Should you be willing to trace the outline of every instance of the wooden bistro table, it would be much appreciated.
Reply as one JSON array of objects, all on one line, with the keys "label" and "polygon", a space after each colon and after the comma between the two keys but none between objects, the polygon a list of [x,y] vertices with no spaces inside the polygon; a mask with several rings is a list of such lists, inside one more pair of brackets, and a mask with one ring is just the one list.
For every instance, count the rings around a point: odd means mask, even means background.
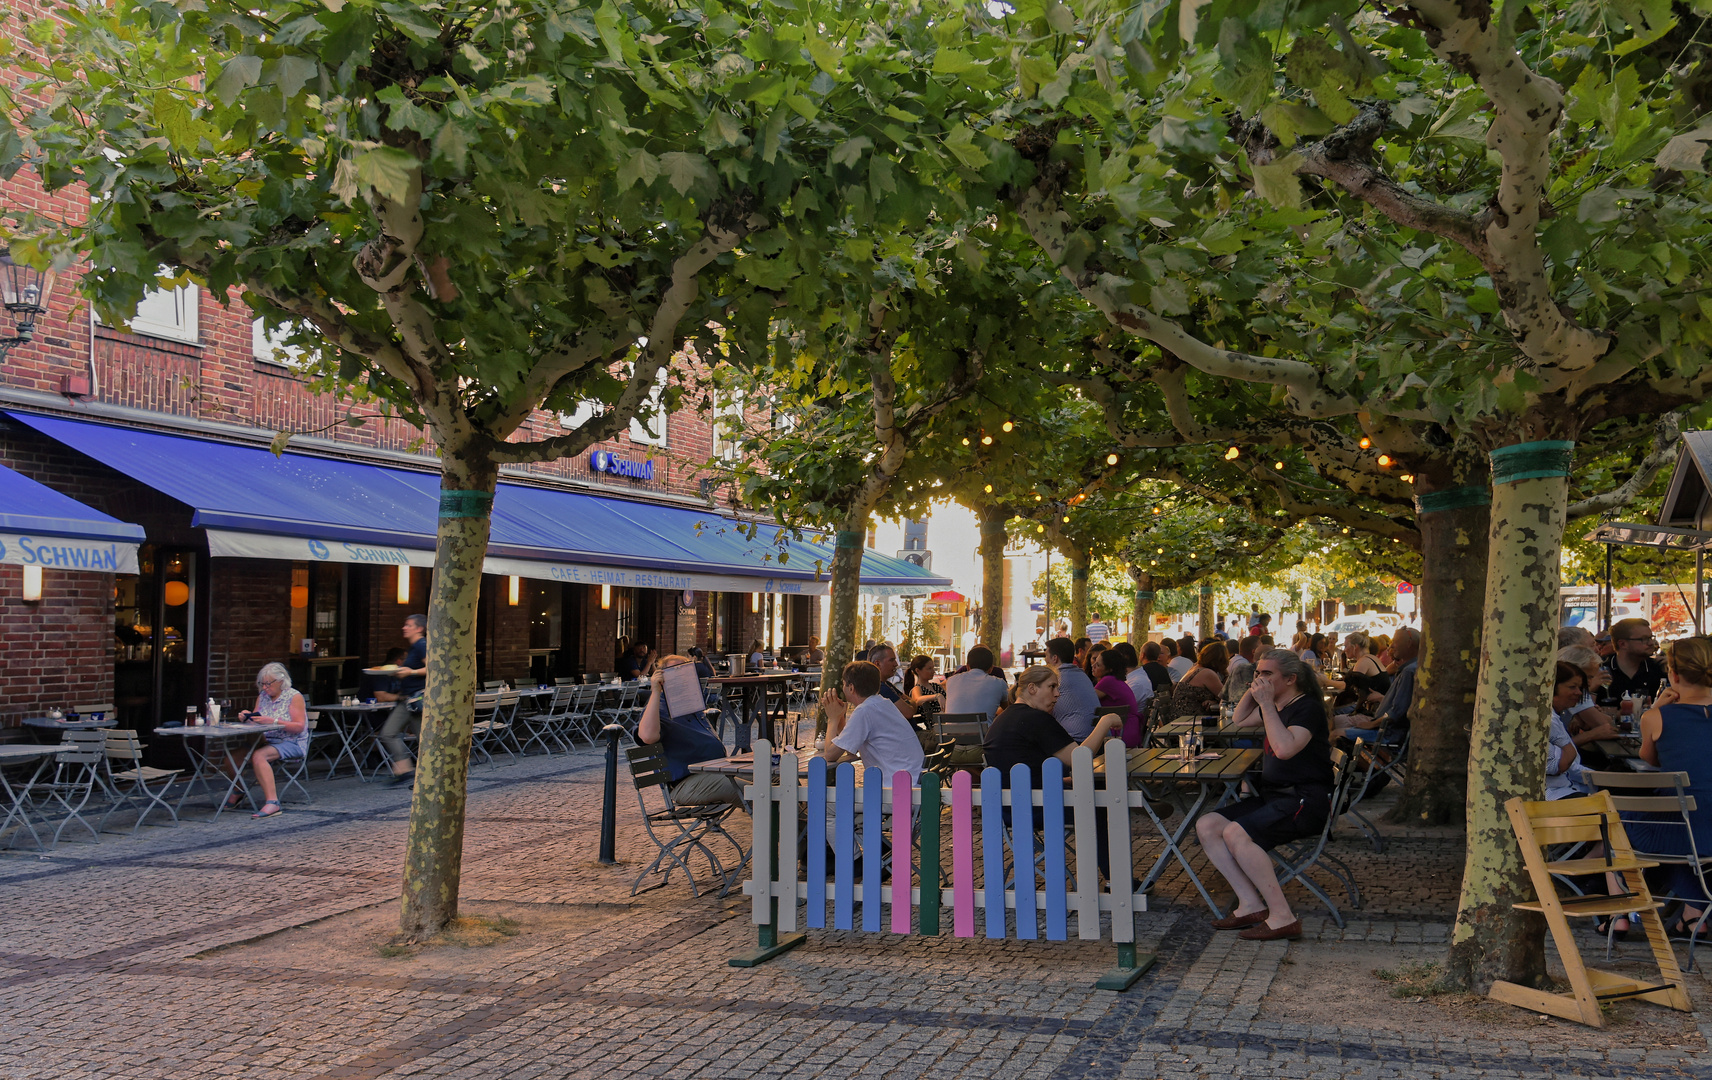
[{"label": "wooden bistro table", "polygon": [[1257,739],[1264,738],[1264,728],[1260,725],[1237,726],[1231,723],[1221,724],[1215,727],[1206,725],[1197,719],[1179,719],[1150,730],[1148,734],[1149,740],[1159,740],[1162,746],[1175,750],[1178,736],[1197,734],[1217,740],[1226,740],[1249,737]]},{"label": "wooden bistro table", "polygon": [[[1208,752],[1187,762],[1178,760],[1177,748],[1129,749],[1126,756],[1131,787],[1142,787],[1148,783],[1173,785],[1193,783],[1198,786],[1197,798],[1184,810],[1183,819],[1174,831],[1154,811],[1148,800],[1142,800],[1142,806],[1166,845],[1142,883],[1141,892],[1149,892],[1165,869],[1169,857],[1175,856],[1216,918],[1223,918],[1224,914],[1212,898],[1179,845],[1215,789],[1220,792],[1212,810],[1234,800],[1244,777],[1259,765],[1263,751],[1259,749],[1228,749]],[[1103,772],[1103,757],[1095,760],[1095,773]]]},{"label": "wooden bistro table", "polygon": [[735,686],[740,688],[742,693],[742,713],[734,741],[734,752],[748,752],[751,748],[750,727],[759,713],[765,719],[764,703],[767,689],[771,686],[803,677],[795,671],[777,673],[716,676],[704,681],[722,686]]}]

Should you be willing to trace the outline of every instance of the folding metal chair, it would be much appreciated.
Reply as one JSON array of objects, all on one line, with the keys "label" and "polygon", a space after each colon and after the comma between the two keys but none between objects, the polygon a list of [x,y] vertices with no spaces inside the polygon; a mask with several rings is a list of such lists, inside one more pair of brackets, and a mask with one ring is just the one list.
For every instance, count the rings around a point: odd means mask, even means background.
[{"label": "folding metal chair", "polygon": [[1359,773],[1359,787],[1352,781],[1355,792],[1343,812],[1354,818],[1358,826],[1371,842],[1376,853],[1384,853],[1383,837],[1372,822],[1358,808],[1368,791],[1376,775],[1383,774],[1399,786],[1403,783],[1407,768],[1405,758],[1409,742],[1409,733],[1406,729],[1396,744],[1367,739],[1353,740],[1358,750],[1364,750],[1368,759],[1364,770],[1357,766]]},{"label": "folding metal chair", "polygon": [[[642,882],[666,863],[662,880],[650,889],[668,884],[673,868],[681,868],[690,882],[693,896],[700,896],[687,858],[697,849],[707,858],[712,872],[723,880],[726,872],[717,857],[703,841],[716,833],[740,852],[741,848],[722,827],[722,822],[739,808],[730,803],[677,807],[670,796],[664,747],[659,744],[626,747],[626,753],[646,832],[659,852],[633,883],[632,896],[641,890]],[[657,789],[663,808],[650,809],[647,792]]]},{"label": "folding metal chair", "polygon": [[62,750],[57,754],[55,771],[51,780],[34,788],[32,794],[40,794],[58,805],[66,815],[55,830],[51,847],[57,845],[66,827],[75,820],[90,832],[93,841],[99,842],[99,830],[81,814],[96,790],[108,791],[102,774],[106,763],[106,730],[72,730],[63,732]]},{"label": "folding metal chair", "polygon": [[[1660,853],[1634,848],[1636,858],[1665,866],[1683,867],[1695,878],[1700,896],[1682,896],[1664,892],[1652,892],[1652,898],[1680,902],[1699,907],[1702,913],[1690,930],[1687,970],[1694,970],[1695,951],[1712,918],[1712,890],[1708,883],[1708,872],[1712,867],[1712,852],[1700,854],[1691,824],[1693,814],[1697,807],[1696,797],[1688,793],[1689,774],[1680,772],[1634,773],[1628,772],[1587,772],[1586,779],[1596,788],[1612,792],[1611,800],[1617,812],[1650,813],[1650,824],[1683,829],[1689,854]],[[1616,919],[1608,919],[1606,958],[1610,957]],[[1616,795],[1616,790],[1645,792],[1639,795]]]},{"label": "folding metal chair", "polygon": [[144,765],[142,751],[146,748],[134,730],[107,729],[103,733],[105,737],[104,750],[108,765],[108,780],[113,785],[114,798],[101,822],[100,829],[105,832],[107,822],[114,813],[126,807],[136,807],[140,814],[131,831],[134,836],[156,808],[165,810],[175,828],[179,824],[174,807],[165,797],[181,772],[177,769],[161,769]]},{"label": "folding metal chair", "polygon": [[1346,887],[1351,908],[1358,910],[1361,906],[1359,891],[1353,877],[1353,871],[1340,859],[1325,850],[1338,816],[1338,809],[1348,793],[1354,775],[1353,756],[1333,748],[1334,784],[1326,823],[1316,836],[1280,845],[1269,853],[1279,869],[1278,880],[1281,887],[1292,880],[1299,880],[1310,892],[1324,903],[1337,926],[1341,929],[1345,925],[1343,917],[1329,895],[1308,875],[1308,871],[1317,868],[1330,874]]},{"label": "folding metal chair", "polygon": [[313,746],[317,729],[319,725],[318,713],[308,713],[308,724],[309,742],[303,755],[292,758],[283,757],[272,763],[279,781],[277,790],[282,802],[286,799],[289,789],[294,788],[301,794],[303,803],[310,804],[313,800],[303,783],[308,770],[310,756],[309,751]]},{"label": "folding metal chair", "polygon": [[510,755],[515,763],[516,756],[504,742],[504,732],[508,726],[503,717],[502,702],[503,694],[496,692],[484,692],[475,695],[471,746],[472,754],[479,754],[488,765],[498,767],[489,747],[496,745]]},{"label": "folding metal chair", "polygon": [[571,715],[570,703],[575,692],[569,687],[556,687],[544,710],[530,714],[518,713],[514,720],[519,732],[527,733],[528,738],[522,740],[521,747],[524,753],[528,753],[530,747],[539,744],[544,753],[551,757],[553,742],[568,753],[572,750],[562,733]]}]

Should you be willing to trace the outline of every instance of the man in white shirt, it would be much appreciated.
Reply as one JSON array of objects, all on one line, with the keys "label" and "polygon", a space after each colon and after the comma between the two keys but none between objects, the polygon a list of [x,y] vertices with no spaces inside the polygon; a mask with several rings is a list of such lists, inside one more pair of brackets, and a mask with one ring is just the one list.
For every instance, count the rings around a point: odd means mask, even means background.
[{"label": "man in white shirt", "polygon": [[1125,662],[1128,672],[1125,681],[1135,696],[1138,706],[1142,708],[1139,714],[1145,719],[1147,713],[1146,702],[1154,696],[1154,690],[1150,675],[1140,666],[1140,659],[1133,645],[1126,641],[1115,646],[1113,650],[1120,653]]},{"label": "man in white shirt", "polygon": [[949,676],[945,683],[946,702],[944,710],[945,714],[984,714],[990,722],[1001,711],[1008,687],[1005,680],[989,674],[994,662],[991,651],[983,646],[977,646],[969,651],[967,658],[968,670]]},{"label": "man in white shirt", "polygon": [[871,662],[855,661],[846,665],[841,673],[842,699],[833,690],[822,693],[821,702],[829,718],[824,757],[830,766],[858,756],[866,769],[872,769],[889,784],[893,775],[900,771],[908,773],[912,787],[918,784],[925,759],[920,742],[912,726],[891,702],[880,696],[880,670]]},{"label": "man in white shirt", "polygon": [[1166,665],[1173,683],[1180,681],[1183,675],[1195,665],[1193,660],[1182,655],[1178,643],[1168,637],[1160,643],[1173,655]]},{"label": "man in white shirt", "polygon": [[1096,644],[1100,642],[1109,640],[1111,633],[1109,625],[1104,621],[1102,615],[1096,611],[1086,629],[1086,634],[1090,642]]}]

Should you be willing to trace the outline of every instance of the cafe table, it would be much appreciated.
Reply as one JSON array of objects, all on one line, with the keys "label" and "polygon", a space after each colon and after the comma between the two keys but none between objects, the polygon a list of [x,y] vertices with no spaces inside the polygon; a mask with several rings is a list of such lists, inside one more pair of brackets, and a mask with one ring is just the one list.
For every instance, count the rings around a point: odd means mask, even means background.
[{"label": "cafe table", "polygon": [[[1149,892],[1165,869],[1169,858],[1176,858],[1216,918],[1224,917],[1181,849],[1181,842],[1216,789],[1220,793],[1210,809],[1216,809],[1234,800],[1246,775],[1258,767],[1263,753],[1260,749],[1228,749],[1206,752],[1185,762],[1176,748],[1138,748],[1129,750],[1126,755],[1130,787],[1143,788],[1148,784],[1165,785],[1168,793],[1180,786],[1197,785],[1198,793],[1193,802],[1184,809],[1182,819],[1175,830],[1170,829],[1153,808],[1149,800],[1142,800],[1142,806],[1166,845],[1143,881],[1140,891]],[[1103,772],[1104,758],[1095,761],[1095,773]]]},{"label": "cafe table", "polygon": [[764,701],[767,689],[771,686],[804,677],[798,672],[778,672],[774,673],[717,676],[703,681],[723,686],[734,686],[740,688],[742,695],[742,713],[734,741],[734,750],[747,753],[751,746],[750,728],[760,713],[764,719]]},{"label": "cafe table", "polygon": [[[15,819],[29,832],[39,850],[46,850],[31,820],[28,799],[29,794],[44,770],[52,766],[61,747],[51,744],[0,744],[0,796],[4,796],[4,817],[0,819],[0,834],[5,833]],[[5,774],[4,765],[35,760],[37,765],[21,788],[15,788]]]},{"label": "cafe table", "polygon": [[[251,742],[280,724],[247,722],[157,727],[153,732],[156,737],[182,738],[186,756],[191,764],[191,774],[175,807],[175,812],[181,809],[199,782],[206,793],[219,792],[213,804],[215,820],[226,808],[226,803],[233,792],[240,791],[247,800],[251,793],[242,776],[244,756],[238,752],[241,744],[246,752]],[[226,781],[224,791],[212,782],[217,778]],[[221,759],[228,766],[224,771],[216,766]]]},{"label": "cafe table", "polygon": [[1264,728],[1259,725],[1240,726],[1227,722],[1212,726],[1208,726],[1198,719],[1181,719],[1156,727],[1148,732],[1149,739],[1157,739],[1164,747],[1175,748],[1179,737],[1192,734],[1197,734],[1218,740],[1227,740],[1237,738],[1264,739]]},{"label": "cafe table", "polygon": [[359,730],[364,723],[376,728],[374,717],[378,714],[390,714],[397,705],[396,701],[345,704],[335,703],[309,706],[309,710],[327,718],[332,729],[340,739],[340,749],[334,757],[327,776],[331,778],[343,760],[349,760],[359,781],[367,782],[369,777],[364,771],[357,750]]},{"label": "cafe table", "polygon": [[48,717],[28,717],[23,719],[23,725],[43,734],[56,745],[58,740],[57,732],[73,730],[91,730],[112,728],[117,725],[117,718],[99,713],[100,719],[88,719],[81,717],[75,721],[70,721]]}]

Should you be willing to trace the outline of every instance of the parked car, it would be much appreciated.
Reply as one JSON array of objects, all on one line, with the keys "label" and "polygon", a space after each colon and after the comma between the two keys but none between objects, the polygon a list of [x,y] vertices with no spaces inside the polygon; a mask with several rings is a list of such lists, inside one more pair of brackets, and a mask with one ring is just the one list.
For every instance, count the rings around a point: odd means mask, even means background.
[{"label": "parked car", "polygon": [[1345,617],[1332,625],[1328,630],[1342,636],[1356,631],[1371,636],[1379,634],[1392,635],[1396,630],[1404,625],[1403,617],[1394,613],[1365,613]]}]

